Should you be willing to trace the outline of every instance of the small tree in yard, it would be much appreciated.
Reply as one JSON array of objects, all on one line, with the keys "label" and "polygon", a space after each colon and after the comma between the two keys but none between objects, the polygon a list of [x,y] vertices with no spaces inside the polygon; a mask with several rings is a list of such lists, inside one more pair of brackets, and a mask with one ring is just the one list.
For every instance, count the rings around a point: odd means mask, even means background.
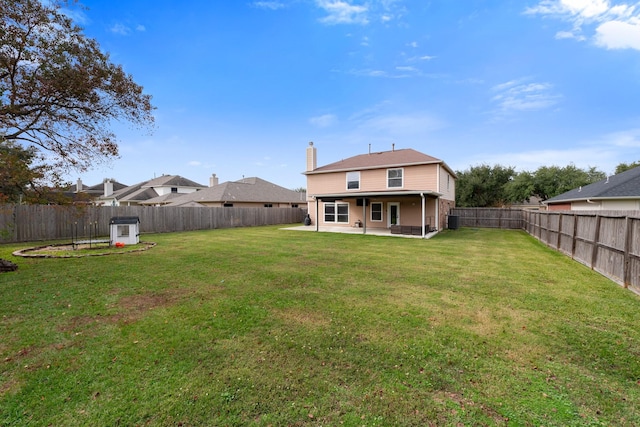
[{"label": "small tree in yard", "polygon": [[121,67],[110,62],[109,56],[101,51],[97,42],[83,35],[81,28],[73,24],[71,19],[61,12],[61,3],[54,0],[42,3],[38,0],[0,0],[0,145],[6,148],[5,152],[16,152],[21,144],[23,148],[22,154],[29,153],[28,159],[33,160],[36,156],[47,161],[49,175],[73,169],[83,172],[98,162],[118,158],[118,148],[115,136],[109,127],[111,122],[123,119],[139,127],[153,127],[153,120],[151,98]]}]

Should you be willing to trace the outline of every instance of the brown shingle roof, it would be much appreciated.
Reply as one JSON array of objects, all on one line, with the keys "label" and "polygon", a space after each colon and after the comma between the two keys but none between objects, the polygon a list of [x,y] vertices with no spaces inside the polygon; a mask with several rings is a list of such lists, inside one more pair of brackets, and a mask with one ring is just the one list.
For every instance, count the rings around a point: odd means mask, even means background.
[{"label": "brown shingle roof", "polygon": [[438,163],[444,163],[443,161],[434,157],[424,154],[412,149],[397,149],[397,150],[358,155],[314,169],[315,170],[305,172],[305,174],[312,174],[319,173],[351,170],[374,169],[384,167],[390,167],[414,165]]}]

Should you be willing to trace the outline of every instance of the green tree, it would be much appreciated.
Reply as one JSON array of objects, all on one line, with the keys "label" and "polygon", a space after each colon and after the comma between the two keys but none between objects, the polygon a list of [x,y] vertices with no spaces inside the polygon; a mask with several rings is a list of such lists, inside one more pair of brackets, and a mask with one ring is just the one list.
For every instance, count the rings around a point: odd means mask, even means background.
[{"label": "green tree", "polygon": [[535,192],[535,186],[534,175],[527,171],[522,171],[524,172],[517,173],[514,178],[505,185],[505,192],[507,200],[511,203],[517,203],[528,202]]},{"label": "green tree", "polygon": [[0,141],[0,203],[19,203],[25,201],[31,202],[35,200],[39,199],[42,180],[46,174],[46,165],[38,164],[34,164],[39,160],[35,149],[31,148],[26,149],[6,141]]},{"label": "green tree", "polygon": [[539,197],[543,201],[573,189],[593,183],[606,178],[606,174],[592,167],[585,170],[576,167],[572,164],[564,167],[553,166],[549,167],[544,166],[539,168],[534,175],[534,190],[532,195]]},{"label": "green tree", "polygon": [[485,165],[480,165],[461,172],[456,170],[458,177],[456,184],[456,206],[465,207],[498,207],[507,204],[509,200],[506,191],[506,184],[512,180],[515,174],[514,167],[505,167],[498,165],[493,166]]},{"label": "green tree", "polygon": [[139,127],[153,127],[151,96],[143,93],[143,89],[121,67],[110,62],[109,56],[101,51],[97,42],[83,35],[82,30],[61,12],[61,3],[55,0],[42,3],[38,0],[0,0],[0,134],[8,141],[20,144],[28,150],[34,149],[46,155],[47,161],[52,167],[49,171],[74,169],[83,171],[101,161],[106,161],[118,156],[116,137],[110,129],[111,122],[122,120]]},{"label": "green tree", "polygon": [[636,161],[628,164],[626,163],[621,163],[617,166],[615,170],[615,174],[618,174],[634,168],[640,166],[640,161]]}]

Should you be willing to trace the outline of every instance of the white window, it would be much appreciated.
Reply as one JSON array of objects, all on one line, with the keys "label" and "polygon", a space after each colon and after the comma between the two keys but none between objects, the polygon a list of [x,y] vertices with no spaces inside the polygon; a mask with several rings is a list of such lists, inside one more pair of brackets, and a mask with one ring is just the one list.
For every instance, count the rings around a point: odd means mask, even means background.
[{"label": "white window", "polygon": [[345,223],[349,223],[349,207],[348,203],[333,202],[331,203],[324,203],[324,222]]},{"label": "white window", "polygon": [[371,221],[374,222],[381,222],[383,219],[383,204],[379,202],[372,202],[370,211],[371,213]]},{"label": "white window", "polygon": [[347,182],[347,188],[348,190],[355,189],[359,189],[360,187],[360,172],[347,172],[346,176]]},{"label": "white window", "polygon": [[403,188],[403,168],[398,168],[396,169],[387,169],[388,184],[388,188]]}]

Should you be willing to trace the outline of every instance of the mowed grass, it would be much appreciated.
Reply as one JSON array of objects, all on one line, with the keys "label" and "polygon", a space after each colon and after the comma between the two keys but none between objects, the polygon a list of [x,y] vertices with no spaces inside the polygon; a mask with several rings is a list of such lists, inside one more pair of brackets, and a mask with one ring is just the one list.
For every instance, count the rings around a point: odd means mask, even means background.
[{"label": "mowed grass", "polygon": [[464,229],[444,232],[430,240],[289,231],[274,226],[143,236],[158,245],[147,251],[121,255],[67,259],[23,259],[10,256],[12,251],[29,245],[0,245],[0,257],[18,263],[17,272],[0,274],[0,425],[254,425],[258,426],[305,425],[387,426],[398,425],[640,425],[640,297],[518,231]]}]

